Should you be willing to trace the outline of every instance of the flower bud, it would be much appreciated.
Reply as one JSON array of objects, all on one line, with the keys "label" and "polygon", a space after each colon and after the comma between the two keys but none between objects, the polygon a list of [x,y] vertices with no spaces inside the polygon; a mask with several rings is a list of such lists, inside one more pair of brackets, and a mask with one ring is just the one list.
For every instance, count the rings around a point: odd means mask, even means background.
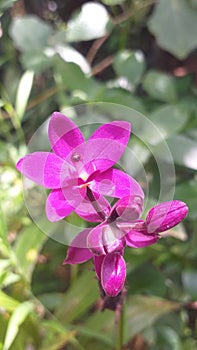
[{"label": "flower bud", "polygon": [[125,282],[126,274],[126,265],[124,260],[121,254],[117,253],[113,253],[111,254],[107,254],[103,260],[102,266],[101,269],[101,284],[105,292],[108,296],[113,297],[117,296],[121,291],[123,288]]},{"label": "flower bud", "polygon": [[177,200],[172,200],[174,201],[164,202],[162,203],[157,205],[151,209],[148,213],[146,217],[147,232],[150,234],[153,233],[157,233],[165,231],[175,226],[181,222],[186,216],[188,212],[188,208],[186,204],[184,202]]}]

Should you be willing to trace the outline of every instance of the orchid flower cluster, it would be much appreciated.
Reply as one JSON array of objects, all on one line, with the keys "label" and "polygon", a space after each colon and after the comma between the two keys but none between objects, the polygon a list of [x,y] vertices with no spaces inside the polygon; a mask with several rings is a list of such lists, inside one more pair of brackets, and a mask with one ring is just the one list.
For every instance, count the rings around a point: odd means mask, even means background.
[{"label": "orchid flower cluster", "polygon": [[[85,229],[76,236],[69,246],[64,264],[79,264],[93,258],[96,274],[104,296],[115,297],[121,293],[124,287],[126,276],[126,265],[123,255],[126,246],[134,248],[146,247],[155,243],[160,239],[160,233],[173,227],[184,219],[188,211],[186,204],[178,200],[174,200],[156,205],[147,214],[145,220],[140,219],[143,210],[144,200],[143,190],[136,180],[125,173],[112,167],[121,157],[126,147],[130,137],[130,123],[123,121],[115,121],[102,125],[85,141],[82,133],[74,122],[59,112],[53,112],[49,124],[48,134],[52,152],[36,152],[26,155],[17,162],[17,169],[25,176],[39,185],[51,190],[46,201],[46,214],[49,221],[54,222],[63,219],[74,211],[86,221],[98,223],[95,227]],[[107,198],[117,199],[112,208]]]}]

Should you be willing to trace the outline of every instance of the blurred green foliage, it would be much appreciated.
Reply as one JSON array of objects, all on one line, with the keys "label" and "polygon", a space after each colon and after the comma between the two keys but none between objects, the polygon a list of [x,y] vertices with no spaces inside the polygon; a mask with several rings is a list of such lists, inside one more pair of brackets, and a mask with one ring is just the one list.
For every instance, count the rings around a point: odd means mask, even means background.
[{"label": "blurred green foliage", "polygon": [[[92,263],[88,262],[78,267],[62,266],[66,251],[65,246],[49,238],[36,226],[25,207],[20,174],[15,170],[15,163],[27,150],[27,143],[32,135],[53,111],[70,109],[70,117],[81,124],[109,120],[107,109],[100,107],[100,114],[90,106],[80,118],[72,107],[79,104],[100,102],[117,103],[141,111],[157,128],[168,145],[174,161],[176,173],[175,198],[185,201],[189,207],[189,215],[183,224],[172,230],[171,237],[161,240],[157,245],[142,249],[126,249],[127,271],[127,298],[125,306],[124,349],[177,350],[192,350],[197,348],[196,307],[197,289],[197,122],[196,54],[197,40],[196,31],[197,1],[176,0],[141,0],[105,0],[98,2],[88,2],[81,7],[76,4],[74,12],[70,13],[67,22],[60,15],[59,7],[68,5],[63,1],[47,1],[48,7],[43,9],[40,1],[40,14],[28,13],[22,1],[10,0],[0,2],[1,25],[0,62],[1,88],[0,105],[0,281],[0,350],[14,350],[109,349],[115,349],[114,312],[107,310],[101,312],[97,282],[92,271]],[[148,206],[157,200],[160,187],[158,170],[151,151],[158,155],[167,167],[169,160],[161,151],[160,136],[140,124],[143,142],[136,137],[132,138],[129,145],[144,167],[149,183],[150,192]],[[140,181],[138,165],[135,158],[131,164],[130,154],[126,153],[121,163]],[[114,119],[130,120],[129,112],[118,116],[115,105]],[[92,131],[91,125],[83,130],[87,137]],[[41,144],[37,146],[40,150],[44,150],[44,142],[41,136]],[[71,216],[67,221],[74,222],[77,217]]]}]

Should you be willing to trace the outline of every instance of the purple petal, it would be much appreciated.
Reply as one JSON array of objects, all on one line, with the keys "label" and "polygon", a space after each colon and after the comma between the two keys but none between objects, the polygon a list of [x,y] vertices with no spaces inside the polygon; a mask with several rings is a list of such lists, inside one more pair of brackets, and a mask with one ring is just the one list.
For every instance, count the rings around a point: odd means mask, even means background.
[{"label": "purple petal", "polygon": [[92,135],[89,139],[86,146],[85,159],[85,164],[92,162],[96,169],[100,170],[101,172],[107,170],[119,160],[123,153],[128,142],[130,135],[130,123],[126,122],[117,121],[100,126]]},{"label": "purple petal", "polygon": [[136,248],[140,248],[148,246],[153,244],[157,242],[159,238],[157,234],[145,234],[138,231],[131,230],[131,231],[127,233],[125,237],[126,241],[126,245],[130,247]]},{"label": "purple petal", "polygon": [[172,200],[174,201],[164,202],[162,203],[157,205],[151,209],[148,213],[146,217],[146,221],[147,229],[148,233],[157,233],[162,232],[168,230],[176,225],[182,221],[186,216],[188,212],[188,208],[186,204],[185,203],[178,200]]},{"label": "purple petal", "polygon": [[82,134],[80,130],[75,123],[68,118],[62,114],[58,112],[54,112],[50,120],[48,133],[51,146],[53,151],[59,156],[65,159],[69,153],[79,145],[85,142]]},{"label": "purple petal", "polygon": [[103,288],[105,292],[108,296],[113,297],[117,296],[121,291],[123,288],[125,282],[126,274],[126,265],[124,260],[122,256],[118,253],[114,253],[106,255],[103,261],[101,269],[101,283]]},{"label": "purple petal", "polygon": [[67,182],[67,186],[63,187],[62,190],[65,199],[69,205],[77,210],[77,209],[80,205],[84,199],[86,195],[86,188],[84,187],[80,187],[78,180],[79,179],[74,179]]},{"label": "purple petal", "polygon": [[82,263],[92,258],[94,256],[93,255],[87,247],[87,237],[91,229],[88,228],[79,233],[73,240],[71,243],[69,248],[68,249],[66,258],[63,263],[64,264],[77,264]]},{"label": "purple petal", "polygon": [[108,201],[103,197],[98,194],[94,194],[96,200],[95,203],[90,202],[90,200],[89,199],[85,199],[77,206],[76,213],[85,220],[92,222],[99,222],[103,221],[101,215],[96,211],[100,211],[103,213],[101,214],[107,217],[109,215],[110,211],[110,205]]},{"label": "purple petal", "polygon": [[34,152],[36,153],[29,154],[19,160],[16,166],[19,171],[28,178],[36,183],[45,187],[53,189],[61,187],[62,178],[63,160],[55,154],[47,152]]},{"label": "purple petal", "polygon": [[119,218],[119,222],[120,220],[123,222],[131,222],[138,219],[140,216],[143,210],[143,198],[139,196],[126,196],[128,197],[124,197],[118,200],[112,209],[112,218],[114,210],[117,214]]},{"label": "purple petal", "polygon": [[66,200],[63,194],[61,189],[55,189],[57,190],[52,190],[47,199],[46,204],[46,214],[48,219],[52,222],[54,222],[62,219],[67,216],[74,211],[74,209]]},{"label": "purple petal", "polygon": [[124,233],[119,230],[116,226],[115,224],[107,224],[103,223],[92,229],[88,236],[87,241],[89,249],[96,255],[103,255],[114,252],[114,251],[119,252],[121,252],[125,246],[125,244]]},{"label": "purple petal", "polygon": [[115,169],[110,169],[100,174],[95,173],[94,181],[91,182],[90,188],[96,192],[100,193],[103,195],[110,196],[118,198],[121,198],[127,196],[139,196],[144,197],[144,195],[143,191],[141,187],[136,180],[131,177],[125,173],[119,170]]},{"label": "purple petal", "polygon": [[122,252],[125,246],[125,240],[124,236],[125,236],[124,232],[120,230],[119,229],[114,223],[112,223],[104,226],[103,227],[103,242],[105,249],[106,253],[118,252]]},{"label": "purple petal", "polygon": [[102,255],[98,256],[94,256],[94,265],[97,277],[100,281],[101,278],[101,269],[104,257],[105,257],[105,255]]},{"label": "purple petal", "polygon": [[104,255],[106,254],[105,249],[103,243],[103,228],[104,224],[102,223],[91,230],[87,238],[87,245],[93,254],[98,255]]}]

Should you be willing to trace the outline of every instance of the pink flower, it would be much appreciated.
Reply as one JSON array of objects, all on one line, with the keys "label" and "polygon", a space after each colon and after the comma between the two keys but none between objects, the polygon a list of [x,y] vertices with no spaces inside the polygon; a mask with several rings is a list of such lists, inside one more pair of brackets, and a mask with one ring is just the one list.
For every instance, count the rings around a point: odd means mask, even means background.
[{"label": "pink flower", "polygon": [[[143,191],[137,182],[128,175],[116,169],[111,168],[121,157],[129,140],[130,134],[130,123],[122,121],[116,121],[100,126],[91,136],[87,142],[85,140],[79,128],[68,118],[58,112],[54,112],[50,120],[48,133],[51,146],[53,152],[37,152],[29,154],[19,160],[16,166],[21,173],[39,185],[43,186],[51,190],[46,203],[46,212],[47,216],[50,221],[57,221],[62,219],[74,211],[83,218],[89,221],[97,222],[105,219],[110,207],[108,201],[102,196],[109,196],[119,198],[129,195],[136,195],[143,196]],[[101,210],[99,213],[90,202],[88,194],[93,193],[95,199]]]},{"label": "pink flower", "polygon": [[111,210],[107,219],[93,229],[89,228],[79,233],[72,242],[68,249],[66,258],[63,264],[72,264],[81,263],[93,258],[97,277],[106,295],[113,297],[117,296],[122,290],[125,282],[126,274],[126,265],[123,256],[125,246],[136,248],[146,247],[157,242],[159,238],[159,233],[172,228],[183,220],[187,214],[188,209],[185,203],[177,200],[162,203],[152,208],[147,215],[145,221],[139,219],[143,209],[143,198],[139,196],[128,196],[118,200]]}]

